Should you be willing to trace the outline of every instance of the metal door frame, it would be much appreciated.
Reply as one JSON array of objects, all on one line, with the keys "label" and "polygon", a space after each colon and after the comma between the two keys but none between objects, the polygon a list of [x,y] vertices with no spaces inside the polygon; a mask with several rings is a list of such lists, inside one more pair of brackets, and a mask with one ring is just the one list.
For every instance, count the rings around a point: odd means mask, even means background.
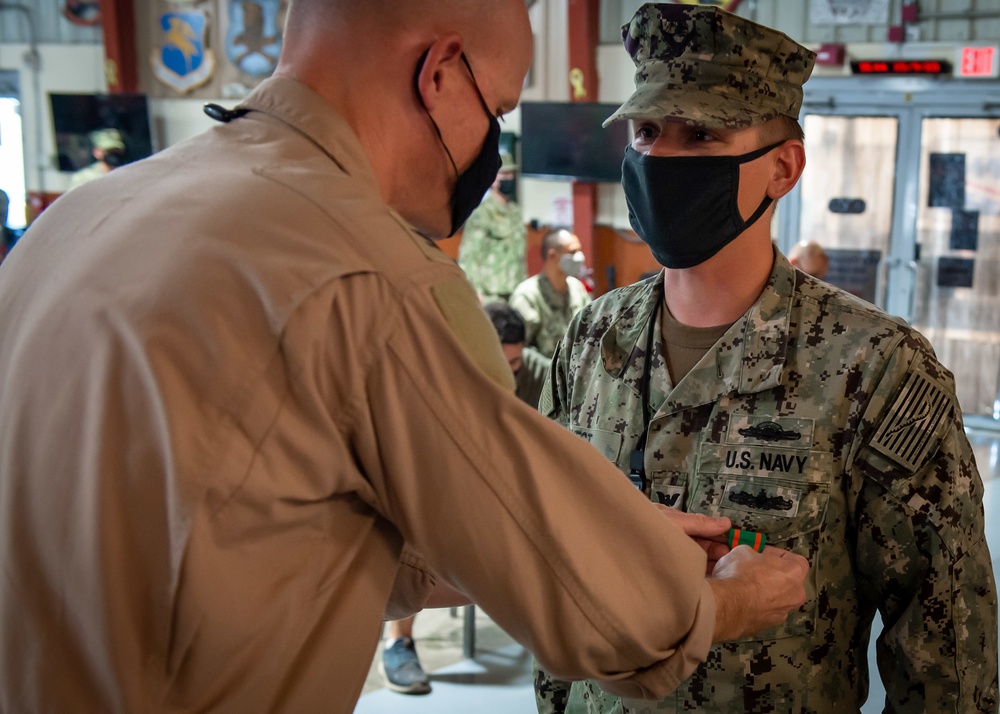
[{"label": "metal door frame", "polygon": [[[820,78],[805,83],[802,115],[813,114],[830,116],[893,117],[898,120],[898,132],[892,215],[888,248],[879,276],[878,295],[884,297],[884,309],[909,321],[914,314],[917,265],[914,250],[917,245],[917,215],[919,210],[921,135],[923,120],[929,118],[969,118],[1000,119],[1000,80],[958,80],[949,78],[905,77],[879,78]],[[786,253],[798,239],[802,205],[801,181],[783,200],[778,217],[778,245]],[[1000,393],[993,419],[976,415],[966,415],[966,422],[979,427],[1000,428]]]}]

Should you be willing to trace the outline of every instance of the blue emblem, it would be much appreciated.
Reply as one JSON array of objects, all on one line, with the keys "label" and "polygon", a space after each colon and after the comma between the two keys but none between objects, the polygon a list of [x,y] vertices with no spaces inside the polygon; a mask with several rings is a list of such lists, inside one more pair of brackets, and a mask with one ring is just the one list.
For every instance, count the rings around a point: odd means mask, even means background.
[{"label": "blue emblem", "polygon": [[208,23],[206,16],[200,11],[194,11],[164,13],[160,19],[162,45],[152,58],[153,71],[157,78],[180,93],[185,93],[207,82],[211,77],[215,68],[214,54],[206,46]]},{"label": "blue emblem", "polygon": [[226,53],[229,60],[240,71],[252,77],[259,78],[269,76],[276,67],[281,47],[281,33],[278,27],[278,19],[282,4],[280,0],[227,0],[229,25],[226,38]]}]

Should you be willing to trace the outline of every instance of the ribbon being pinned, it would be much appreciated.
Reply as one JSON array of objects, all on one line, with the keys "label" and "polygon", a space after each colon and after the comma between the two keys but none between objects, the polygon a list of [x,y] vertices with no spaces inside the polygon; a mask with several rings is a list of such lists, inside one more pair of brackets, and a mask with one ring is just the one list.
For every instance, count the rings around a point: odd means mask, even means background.
[{"label": "ribbon being pinned", "polygon": [[757,552],[762,552],[766,542],[766,535],[762,533],[734,528],[728,531],[727,541],[732,549],[740,545],[747,545]]}]

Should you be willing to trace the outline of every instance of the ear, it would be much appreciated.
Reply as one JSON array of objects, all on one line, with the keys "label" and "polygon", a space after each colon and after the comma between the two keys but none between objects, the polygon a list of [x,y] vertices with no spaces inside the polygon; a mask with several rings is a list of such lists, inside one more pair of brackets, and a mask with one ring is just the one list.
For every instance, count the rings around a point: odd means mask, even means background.
[{"label": "ear", "polygon": [[418,67],[415,82],[418,97],[428,111],[433,111],[437,104],[454,83],[448,83],[448,78],[455,76],[453,70],[460,70],[463,45],[461,36],[456,33],[450,33],[437,40],[425,51],[422,62]]},{"label": "ear", "polygon": [[773,172],[768,183],[767,193],[771,198],[776,200],[784,196],[791,191],[799,179],[805,167],[805,153],[803,145],[800,141],[792,139],[787,141],[775,150],[776,154],[776,159]]}]

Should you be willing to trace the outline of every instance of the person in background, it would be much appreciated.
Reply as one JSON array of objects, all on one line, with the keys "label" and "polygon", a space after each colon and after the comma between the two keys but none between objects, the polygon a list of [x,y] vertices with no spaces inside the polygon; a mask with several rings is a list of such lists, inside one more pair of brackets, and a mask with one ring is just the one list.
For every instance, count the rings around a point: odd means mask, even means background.
[{"label": "person in background", "polygon": [[385,678],[389,689],[404,694],[426,694],[431,692],[431,685],[419,659],[413,637],[414,615],[400,620],[392,620],[386,623],[386,638],[380,664],[380,670]]},{"label": "person in background", "polygon": [[814,241],[802,241],[795,244],[789,252],[788,259],[793,266],[814,277],[820,279],[824,278],[829,268],[829,259],[827,254],[820,244]]},{"label": "person in background", "polygon": [[0,189],[0,263],[2,263],[4,258],[12,245],[12,232],[7,223],[9,212],[9,195],[2,189]]},{"label": "person in background", "polygon": [[660,512],[637,492],[590,445],[519,401],[493,329],[460,268],[433,241],[458,231],[499,170],[499,117],[516,107],[531,60],[532,31],[523,0],[295,0],[288,9],[279,65],[240,105],[208,108],[219,125],[74,190],[45,210],[0,270],[0,712],[352,712],[374,659],[383,621],[469,600],[561,677],[602,679],[611,690],[650,698],[664,695],[706,658],[711,644],[779,624],[804,602],[808,562],[793,553],[761,554],[716,543],[730,520]]},{"label": "person in background", "polygon": [[546,358],[550,358],[574,315],[592,300],[581,279],[585,269],[585,258],[579,238],[566,228],[556,228],[545,232],[541,242],[543,265],[541,272],[519,284],[510,297],[510,303],[523,318],[526,330],[525,349],[536,351]]},{"label": "person in background", "polygon": [[87,166],[78,170],[71,175],[68,190],[72,190],[93,180],[101,177],[122,165],[124,158],[125,145],[120,132],[116,129],[99,129],[90,133],[89,137],[92,147],[93,162]]},{"label": "person in background", "polygon": [[[885,625],[876,646],[886,710],[900,714],[997,712],[997,593],[984,528],[983,487],[955,398],[953,375],[938,362],[928,341],[911,327],[848,294],[794,269],[772,244],[769,227],[774,202],[794,188],[806,161],[797,118],[815,54],[778,31],[715,8],[646,3],[623,29],[624,44],[637,66],[635,92],[608,121],[630,120],[632,140],[623,162],[623,186],[633,228],[663,268],[654,278],[603,295],[576,316],[555,356],[539,410],[593,442],[652,501],[688,512],[730,517],[735,528],[804,556],[811,564],[807,604],[775,628],[714,646],[707,660],[668,697],[655,704],[616,695],[594,682],[574,683],[572,704],[582,700],[591,714],[650,714],[663,711],[784,714],[857,712],[868,697],[868,643],[876,611]],[[542,668],[535,683],[539,712],[562,711],[570,688]]]},{"label": "person in background", "polygon": [[519,313],[509,304],[497,301],[485,304],[484,309],[492,324],[500,341],[503,353],[515,378],[515,393],[523,401],[536,409],[543,388],[549,365],[549,359],[534,350],[525,349],[525,324]]},{"label": "person in background", "polygon": [[459,247],[458,262],[483,303],[499,300],[506,301],[517,285],[527,278],[526,259],[526,228],[521,208],[513,199],[517,166],[508,152],[502,152],[501,157],[501,168],[485,197],[466,222]]}]

